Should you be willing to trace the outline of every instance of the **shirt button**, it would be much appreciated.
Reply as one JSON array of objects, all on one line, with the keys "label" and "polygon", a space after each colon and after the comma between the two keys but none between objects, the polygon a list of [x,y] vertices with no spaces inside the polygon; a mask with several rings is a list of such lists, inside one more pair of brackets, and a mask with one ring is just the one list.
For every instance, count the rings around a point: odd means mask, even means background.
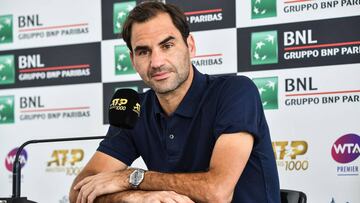
[{"label": "shirt button", "polygon": [[172,134],[170,134],[169,137],[170,139],[174,139],[174,135]]}]

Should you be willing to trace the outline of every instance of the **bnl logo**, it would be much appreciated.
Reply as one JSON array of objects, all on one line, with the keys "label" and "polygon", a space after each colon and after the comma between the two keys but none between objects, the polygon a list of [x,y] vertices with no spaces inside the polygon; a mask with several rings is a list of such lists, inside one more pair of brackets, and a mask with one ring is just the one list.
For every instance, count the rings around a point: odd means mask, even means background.
[{"label": "bnl logo", "polygon": [[0,16],[0,44],[6,43],[10,43],[13,42],[13,19],[12,15],[3,15],[5,16]]},{"label": "bnl logo", "polygon": [[54,150],[51,156],[54,159],[47,163],[47,166],[50,167],[53,165],[57,166],[56,167],[64,166],[67,164],[71,164],[69,165],[73,166],[77,163],[81,162],[83,160],[84,156],[84,151],[81,149],[76,149],[68,150],[64,149],[66,150]]},{"label": "bnl logo", "polygon": [[251,38],[251,65],[256,65],[271,64],[278,63],[278,42],[277,31],[267,31],[263,32],[258,32],[252,33]]},{"label": "bnl logo", "polygon": [[130,60],[129,50],[126,45],[117,45],[119,46],[115,46],[114,50],[115,54],[115,75],[136,74],[134,73],[136,73],[132,66],[131,59]]},{"label": "bnl logo", "polygon": [[251,0],[251,18],[254,19],[262,18],[273,17],[277,16],[276,4],[276,0]]},{"label": "bnl logo", "polygon": [[113,8],[113,32],[114,34],[118,34],[122,32],[123,26],[126,19],[129,13],[136,5],[136,1],[126,1],[128,2],[114,3]]},{"label": "bnl logo", "polygon": [[257,87],[261,98],[262,104],[264,109],[278,109],[278,77],[266,77],[262,78],[254,78],[252,79],[255,84]]},{"label": "bnl logo", "polygon": [[[18,148],[14,148],[14,149],[10,151],[6,157],[5,162],[6,169],[10,172],[12,172],[16,154],[18,150]],[[19,157],[19,159],[20,163],[22,169],[27,162],[28,158],[27,152],[23,149],[20,154]]]},{"label": "bnl logo", "polygon": [[275,156],[277,160],[284,160],[285,158],[296,159],[296,157],[300,155],[304,155],[307,151],[308,150],[308,146],[307,142],[303,141],[290,141],[292,142],[286,141],[278,141],[272,143]]},{"label": "bnl logo", "polygon": [[15,119],[14,110],[14,96],[0,96],[0,124],[5,124],[14,123]]},{"label": "bnl logo", "polygon": [[14,84],[15,82],[15,68],[14,55],[0,55],[0,85],[9,84]]}]

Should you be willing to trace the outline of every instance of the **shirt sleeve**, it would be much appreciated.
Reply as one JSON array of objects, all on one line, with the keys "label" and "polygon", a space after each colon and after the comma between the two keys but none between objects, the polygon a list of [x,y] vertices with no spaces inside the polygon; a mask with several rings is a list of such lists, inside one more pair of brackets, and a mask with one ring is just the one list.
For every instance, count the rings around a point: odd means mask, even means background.
[{"label": "shirt sleeve", "polygon": [[99,146],[97,150],[115,158],[121,161],[127,165],[130,166],[134,160],[138,158],[140,156],[139,155],[135,147],[134,142],[131,135],[131,130],[127,130],[112,126],[110,126],[105,139],[101,141]]},{"label": "shirt sleeve", "polygon": [[216,139],[222,134],[228,133],[247,132],[253,135],[255,139],[261,139],[263,135],[260,134],[260,123],[264,116],[261,100],[259,95],[258,90],[254,83],[248,78],[244,76],[235,76],[227,79],[224,83],[219,94],[219,98],[217,106],[217,111],[215,121],[215,130],[214,134]]}]

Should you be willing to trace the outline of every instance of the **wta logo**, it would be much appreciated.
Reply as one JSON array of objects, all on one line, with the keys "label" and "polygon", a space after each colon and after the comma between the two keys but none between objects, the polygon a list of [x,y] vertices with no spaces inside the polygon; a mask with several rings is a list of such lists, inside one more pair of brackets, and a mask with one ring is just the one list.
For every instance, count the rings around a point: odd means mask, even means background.
[{"label": "wta logo", "polygon": [[336,140],[332,147],[331,153],[334,160],[339,163],[346,164],[344,163],[349,163],[355,160],[359,157],[360,153],[360,136],[359,136],[355,134],[346,134]]},{"label": "wta logo", "polygon": [[[13,166],[13,162],[14,164],[16,154],[18,150],[18,148],[14,148],[16,149],[11,150],[8,154],[5,160],[5,165],[8,171],[12,172]],[[23,168],[27,161],[28,157],[27,152],[23,149],[21,153],[20,154],[19,159],[21,166],[21,168]]]}]

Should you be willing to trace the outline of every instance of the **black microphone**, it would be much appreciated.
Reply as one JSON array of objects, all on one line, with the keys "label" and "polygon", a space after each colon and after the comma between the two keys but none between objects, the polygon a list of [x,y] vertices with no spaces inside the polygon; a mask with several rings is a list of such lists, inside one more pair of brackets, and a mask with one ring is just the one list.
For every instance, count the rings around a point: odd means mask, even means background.
[{"label": "black microphone", "polygon": [[[114,126],[127,129],[133,129],[137,121],[140,116],[140,108],[139,97],[137,92],[131,89],[118,89],[114,94],[112,98],[111,102],[109,106],[109,123]],[[0,203],[4,202],[7,203],[36,203],[36,202],[29,200],[25,197],[21,197],[21,164],[19,160],[20,155],[25,146],[29,144],[39,143],[56,142],[76,141],[83,140],[103,139],[107,136],[92,136],[90,137],[83,137],[61,138],[48,139],[34,140],[30,140],[22,144],[18,149],[14,160],[13,169],[13,175],[12,179],[13,185],[12,198],[0,198]]]},{"label": "black microphone", "polygon": [[140,111],[141,107],[140,105],[138,93],[134,90],[130,89],[118,89],[113,96],[111,102],[109,106],[109,123],[114,126],[122,128],[131,129],[133,129],[137,121],[137,120],[140,116]]}]

